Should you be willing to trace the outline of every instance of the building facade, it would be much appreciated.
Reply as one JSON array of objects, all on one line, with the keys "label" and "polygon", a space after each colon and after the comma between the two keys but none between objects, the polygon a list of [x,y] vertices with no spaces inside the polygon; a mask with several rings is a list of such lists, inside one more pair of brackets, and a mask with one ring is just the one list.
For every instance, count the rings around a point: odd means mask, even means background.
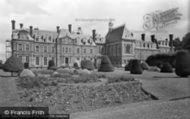
[{"label": "building facade", "polygon": [[[113,65],[118,67],[126,65],[130,59],[135,59],[146,60],[147,57],[153,54],[160,53],[166,53],[170,52],[171,49],[169,45],[169,34],[164,33],[158,34],[160,33],[154,34],[146,32],[141,32],[133,31],[133,32],[128,30],[125,25],[122,25],[118,27],[114,28],[112,27],[113,25],[112,23],[110,27],[109,25],[109,31],[106,36],[105,49],[105,53],[110,59]],[[173,37],[171,34],[170,35]]]},{"label": "building facade", "polygon": [[12,24],[12,34],[11,43],[12,55],[14,55],[18,57],[22,60],[23,63],[28,62],[30,67],[47,67],[48,65],[49,60],[54,60],[57,66],[68,65],[73,66],[74,62],[79,62],[86,59],[90,60],[94,62],[102,54],[101,52],[104,42],[100,42],[100,39],[105,42],[105,39],[97,34],[95,30],[93,30],[92,35],[93,36],[89,36],[82,33],[82,29],[79,27],[77,31],[72,31],[72,26],[68,24],[68,29],[60,29],[59,27],[54,31],[40,30],[37,28],[33,28],[31,25],[28,29],[23,27],[23,24],[20,24],[20,28],[18,29],[15,28],[15,22],[13,19]]}]

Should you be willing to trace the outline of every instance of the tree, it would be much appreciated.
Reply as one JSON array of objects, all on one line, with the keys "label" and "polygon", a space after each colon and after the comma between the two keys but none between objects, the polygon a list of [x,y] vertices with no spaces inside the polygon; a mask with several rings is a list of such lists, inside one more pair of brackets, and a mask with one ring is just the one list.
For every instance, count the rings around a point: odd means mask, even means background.
[{"label": "tree", "polygon": [[186,34],[184,38],[183,36],[182,44],[182,48],[190,51],[190,32]]},{"label": "tree", "polygon": [[12,56],[6,60],[8,61],[5,62],[5,64],[3,64],[3,70],[7,72],[11,72],[12,77],[13,76],[13,72],[19,73],[20,72],[24,69],[24,68],[23,64],[20,59],[13,55],[14,56]]},{"label": "tree", "polygon": [[103,72],[113,72],[114,70],[114,68],[109,58],[107,57],[109,56],[102,56],[101,60],[100,69],[99,67],[98,71]]},{"label": "tree", "polygon": [[131,59],[131,64],[130,73],[133,74],[142,74],[143,72],[143,70],[140,63],[140,60],[134,59],[132,61]]},{"label": "tree", "polygon": [[183,49],[182,48],[182,40],[181,42],[179,38],[175,38],[173,41],[173,44],[175,51]]},{"label": "tree", "polygon": [[186,50],[180,50],[182,51],[178,51],[176,54],[176,62],[175,69],[176,67],[175,72],[176,74],[181,77],[188,77],[186,76],[190,75],[190,51]]}]

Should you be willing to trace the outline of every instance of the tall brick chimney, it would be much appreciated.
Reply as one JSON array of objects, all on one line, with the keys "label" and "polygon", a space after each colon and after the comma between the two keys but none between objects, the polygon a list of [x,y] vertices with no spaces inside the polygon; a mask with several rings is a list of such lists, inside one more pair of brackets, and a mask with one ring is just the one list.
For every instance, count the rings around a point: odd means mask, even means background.
[{"label": "tall brick chimney", "polygon": [[33,32],[33,26],[30,26],[29,29],[29,33],[32,38]]},{"label": "tall brick chimney", "polygon": [[72,25],[70,24],[69,23],[68,28],[68,29],[71,34],[72,30]]},{"label": "tall brick chimney", "polygon": [[16,21],[15,20],[11,20],[12,28],[12,30],[15,30],[15,25]]},{"label": "tall brick chimney", "polygon": [[20,23],[20,29],[23,29],[23,23]]},{"label": "tall brick chimney", "polygon": [[155,40],[155,35],[151,35],[151,40],[154,44]]},{"label": "tall brick chimney", "polygon": [[142,41],[145,41],[145,33],[141,34],[141,37]]},{"label": "tall brick chimney", "polygon": [[95,40],[96,34],[96,30],[94,28],[92,31],[92,36],[93,40]]}]

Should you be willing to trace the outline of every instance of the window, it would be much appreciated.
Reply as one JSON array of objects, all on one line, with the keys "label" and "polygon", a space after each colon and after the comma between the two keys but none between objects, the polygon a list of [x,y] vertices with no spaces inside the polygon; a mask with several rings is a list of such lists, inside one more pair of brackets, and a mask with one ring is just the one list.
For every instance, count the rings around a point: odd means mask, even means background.
[{"label": "window", "polygon": [[36,65],[39,65],[39,57],[36,57]]},{"label": "window", "polygon": [[84,53],[86,53],[86,49],[84,49]]},{"label": "window", "polygon": [[63,48],[63,54],[64,52],[64,46]]},{"label": "window", "polygon": [[78,47],[77,49],[77,53],[80,53],[80,49]]},{"label": "window", "polygon": [[26,56],[26,62],[29,63],[29,56]]},{"label": "window", "polygon": [[71,53],[71,48],[69,48],[69,53]]},{"label": "window", "polygon": [[39,46],[36,46],[36,52],[39,52]]},{"label": "window", "polygon": [[20,61],[22,61],[22,56],[19,56]]},{"label": "window", "polygon": [[26,44],[26,51],[29,51],[29,44]]},{"label": "window", "polygon": [[49,41],[51,41],[51,36],[49,36]]},{"label": "window", "polygon": [[22,44],[19,44],[19,50],[22,51]]},{"label": "window", "polygon": [[52,47],[52,53],[54,53],[54,47]]},{"label": "window", "polygon": [[44,52],[47,52],[47,46],[44,46]]},{"label": "window", "polygon": [[68,53],[68,48],[66,46],[66,51],[64,52]]},{"label": "window", "polygon": [[90,53],[93,53],[93,49],[90,49]]},{"label": "window", "polygon": [[126,54],[130,54],[132,51],[132,49],[131,44],[126,44],[125,47],[125,52]]},{"label": "window", "polygon": [[44,57],[44,65],[47,65],[47,57]]}]

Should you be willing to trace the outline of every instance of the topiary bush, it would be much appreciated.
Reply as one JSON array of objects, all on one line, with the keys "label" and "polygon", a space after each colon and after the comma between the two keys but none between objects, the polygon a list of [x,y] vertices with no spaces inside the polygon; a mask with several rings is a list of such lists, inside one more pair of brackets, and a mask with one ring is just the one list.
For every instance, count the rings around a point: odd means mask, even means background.
[{"label": "topiary bush", "polygon": [[94,68],[95,68],[93,63],[89,60],[82,60],[81,63],[81,68],[83,69],[94,70]]},{"label": "topiary bush", "polygon": [[98,71],[103,72],[113,72],[114,70],[114,68],[109,58],[107,57],[109,56],[102,56],[101,60],[101,64],[99,69],[98,70]]},{"label": "topiary bush", "polygon": [[129,60],[128,64],[125,65],[125,71],[130,71],[131,67],[131,60]]},{"label": "topiary bush", "polygon": [[29,63],[25,62],[24,65],[24,67],[25,69],[29,69]]},{"label": "topiary bush", "polygon": [[16,72],[18,73],[21,72],[24,68],[22,61],[20,59],[13,55],[14,56],[12,56],[6,60],[8,61],[5,62],[5,64],[3,64],[3,70],[7,72],[13,72],[11,73]]},{"label": "topiary bush", "polygon": [[51,70],[56,70],[57,68],[55,65],[54,60],[49,60],[48,65],[48,69]]},{"label": "topiary bush", "polygon": [[172,73],[173,71],[172,66],[168,63],[166,62],[165,64],[164,62],[161,68],[161,71],[159,72],[168,73]]},{"label": "topiary bush", "polygon": [[186,76],[190,75],[190,52],[186,50],[181,50],[177,52],[176,55],[176,62],[175,69],[176,67],[175,72],[176,74],[181,77],[188,77]]},{"label": "topiary bush", "polygon": [[157,54],[151,55],[146,59],[146,63],[150,66],[156,66],[160,68],[161,68],[162,64],[166,62],[167,62],[173,67],[175,67],[175,54],[165,54],[167,53],[163,54],[164,53],[160,54]]},{"label": "topiary bush", "polygon": [[133,74],[142,74],[143,72],[143,70],[140,63],[140,60],[134,59],[132,60],[131,61],[131,66],[130,73]]},{"label": "topiary bush", "polygon": [[75,62],[73,65],[73,66],[75,69],[79,69],[79,67],[78,63]]}]

